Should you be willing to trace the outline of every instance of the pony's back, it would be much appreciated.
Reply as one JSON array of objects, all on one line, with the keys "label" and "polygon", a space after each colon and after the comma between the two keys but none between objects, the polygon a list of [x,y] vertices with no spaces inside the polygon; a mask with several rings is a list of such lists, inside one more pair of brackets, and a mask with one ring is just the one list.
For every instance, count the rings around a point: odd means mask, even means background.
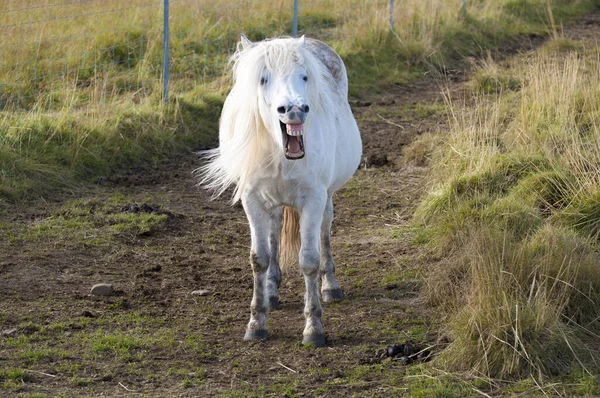
[{"label": "pony's back", "polygon": [[320,61],[321,61],[330,72],[333,78],[346,98],[348,91],[348,85],[346,71],[344,64],[340,56],[330,47],[326,44],[318,40],[307,38],[306,43],[307,49]]}]

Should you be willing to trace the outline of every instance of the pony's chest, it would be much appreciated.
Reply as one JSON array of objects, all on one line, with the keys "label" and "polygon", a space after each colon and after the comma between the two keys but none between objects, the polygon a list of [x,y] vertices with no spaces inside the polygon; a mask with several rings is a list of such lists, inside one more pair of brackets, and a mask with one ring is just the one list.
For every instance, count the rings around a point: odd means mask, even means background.
[{"label": "pony's chest", "polygon": [[254,197],[257,197],[263,204],[265,208],[270,208],[285,205],[296,207],[300,206],[307,196],[323,188],[319,182],[313,178],[307,178],[307,176],[282,178],[279,174],[278,176],[257,179],[250,185],[249,189]]}]

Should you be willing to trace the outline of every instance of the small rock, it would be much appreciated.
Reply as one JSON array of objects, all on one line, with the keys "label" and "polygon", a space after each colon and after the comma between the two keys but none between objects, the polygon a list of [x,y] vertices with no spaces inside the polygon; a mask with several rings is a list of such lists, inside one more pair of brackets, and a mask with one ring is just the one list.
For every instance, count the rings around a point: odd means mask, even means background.
[{"label": "small rock", "polygon": [[200,296],[206,296],[210,294],[211,292],[208,290],[196,290],[191,292],[191,295]]},{"label": "small rock", "polygon": [[11,336],[15,334],[19,330],[16,328],[10,328],[12,329],[7,329],[2,331],[2,335],[5,336]]},{"label": "small rock", "polygon": [[386,350],[388,352],[386,352],[388,357],[393,357],[403,352],[404,350],[404,344],[399,344],[401,345],[388,346]]},{"label": "small rock", "polygon": [[114,292],[113,286],[110,284],[102,283],[94,285],[91,289],[91,294],[94,295],[105,296],[109,296],[113,294]]}]

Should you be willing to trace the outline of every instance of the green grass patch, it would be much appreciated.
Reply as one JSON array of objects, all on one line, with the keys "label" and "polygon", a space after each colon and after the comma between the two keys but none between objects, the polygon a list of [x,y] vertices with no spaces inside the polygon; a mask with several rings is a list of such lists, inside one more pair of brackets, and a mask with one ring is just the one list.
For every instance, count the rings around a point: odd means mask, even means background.
[{"label": "green grass patch", "polygon": [[0,118],[0,165],[3,172],[0,178],[0,201],[6,204],[41,195],[55,188],[74,188],[83,181],[94,182],[114,173],[144,164],[158,163],[181,153],[189,152],[195,148],[215,142],[218,116],[222,100],[214,95],[196,95],[191,103],[183,97],[167,107],[155,100],[124,110],[106,105],[105,113],[89,117],[77,110],[65,110],[60,116],[38,112],[26,113],[4,113]]},{"label": "green grass patch", "polygon": [[[82,245],[86,247],[103,247],[109,245],[111,241],[117,238],[133,239],[151,235],[165,229],[170,221],[177,217],[166,209],[162,209],[157,205],[149,205],[145,202],[140,203],[129,197],[117,193],[108,198],[73,200],[65,202],[58,208],[49,214],[34,220],[18,230],[12,230],[13,241],[35,242],[41,239],[49,239],[61,242],[65,245]],[[152,203],[152,197],[146,199]]]}]

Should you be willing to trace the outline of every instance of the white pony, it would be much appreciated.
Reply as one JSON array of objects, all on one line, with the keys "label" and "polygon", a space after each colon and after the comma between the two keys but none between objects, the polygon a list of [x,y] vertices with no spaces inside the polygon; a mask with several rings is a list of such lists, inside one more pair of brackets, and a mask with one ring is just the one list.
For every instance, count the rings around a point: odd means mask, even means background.
[{"label": "white pony", "polygon": [[306,319],[302,342],[318,346],[325,346],[325,331],[322,325],[322,309],[319,298],[319,274],[322,280],[321,293],[325,302],[344,297],[335,277],[330,240],[330,230],[333,217],[332,194],[349,180],[359,165],[361,154],[361,137],[347,99],[348,84],[345,67],[339,55],[327,45],[318,40],[283,38],[251,43],[243,34],[237,52],[232,56],[234,85],[225,102],[221,115],[218,148],[204,153],[210,161],[199,170],[203,177],[201,183],[219,195],[234,184],[233,203],[241,199],[250,225],[252,243],[250,258],[254,279],[254,286],[250,318],[244,340],[267,339],[266,321],[268,308],[279,308],[278,289],[281,279],[279,246],[281,237],[282,261],[287,253],[294,251],[303,274],[306,287],[304,315]]}]

